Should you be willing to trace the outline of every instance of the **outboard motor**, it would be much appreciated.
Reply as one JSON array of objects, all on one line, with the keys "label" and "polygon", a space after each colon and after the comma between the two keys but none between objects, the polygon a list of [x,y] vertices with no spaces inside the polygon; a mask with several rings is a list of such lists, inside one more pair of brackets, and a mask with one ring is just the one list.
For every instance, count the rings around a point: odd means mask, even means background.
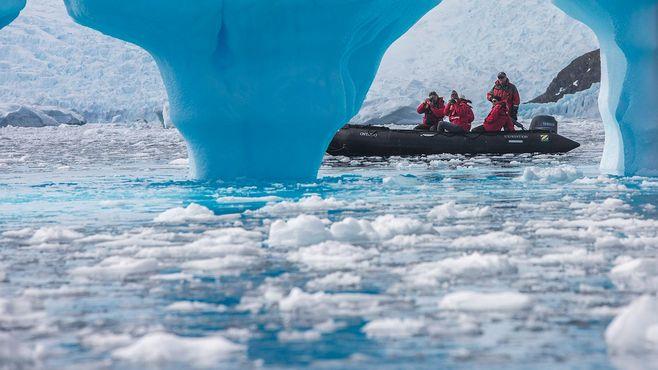
[{"label": "outboard motor", "polygon": [[547,115],[538,115],[531,120],[530,130],[543,131],[558,134],[558,122],[555,117]]}]

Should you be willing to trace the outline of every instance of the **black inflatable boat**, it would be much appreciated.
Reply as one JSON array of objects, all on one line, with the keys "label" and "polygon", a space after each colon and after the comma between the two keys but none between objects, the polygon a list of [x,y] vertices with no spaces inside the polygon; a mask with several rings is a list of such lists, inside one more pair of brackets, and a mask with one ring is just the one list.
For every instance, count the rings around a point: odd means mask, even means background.
[{"label": "black inflatable boat", "polygon": [[454,134],[415,130],[400,130],[379,126],[370,126],[348,125],[342,128],[333,139],[327,151],[330,155],[351,157],[360,156],[404,156],[442,154],[476,154],[539,153],[565,153],[578,148],[580,144],[558,134],[558,128],[557,121],[552,116],[538,116],[533,119],[529,130],[510,132],[487,133],[483,132],[472,132],[465,134]]}]

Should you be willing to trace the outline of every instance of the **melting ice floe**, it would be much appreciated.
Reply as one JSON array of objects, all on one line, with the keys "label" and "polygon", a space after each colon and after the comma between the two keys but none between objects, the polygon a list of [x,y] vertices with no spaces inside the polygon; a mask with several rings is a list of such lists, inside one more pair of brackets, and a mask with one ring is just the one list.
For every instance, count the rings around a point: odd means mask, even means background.
[{"label": "melting ice floe", "polygon": [[236,354],[245,351],[244,346],[232,342],[220,336],[198,338],[182,337],[167,333],[151,333],[139,339],[130,345],[113,351],[113,357],[131,362],[142,363],[154,365],[175,364],[205,368],[212,368]]},{"label": "melting ice floe", "polygon": [[482,293],[467,291],[461,291],[446,295],[439,303],[439,307],[443,309],[451,310],[475,312],[512,312],[524,309],[529,307],[531,303],[531,298],[527,295],[516,292]]},{"label": "melting ice floe", "polygon": [[605,333],[605,337],[609,350],[614,354],[640,354],[650,352],[658,353],[658,307],[658,297],[645,295],[635,300],[620,313],[612,322],[608,327]]}]

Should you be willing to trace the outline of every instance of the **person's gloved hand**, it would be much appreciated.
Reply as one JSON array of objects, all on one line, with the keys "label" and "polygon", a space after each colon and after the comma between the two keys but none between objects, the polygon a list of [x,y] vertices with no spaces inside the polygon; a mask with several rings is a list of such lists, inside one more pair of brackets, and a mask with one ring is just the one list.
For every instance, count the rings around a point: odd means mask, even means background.
[{"label": "person's gloved hand", "polygon": [[519,106],[512,106],[511,110],[510,111],[510,116],[515,119],[519,118],[518,117]]}]

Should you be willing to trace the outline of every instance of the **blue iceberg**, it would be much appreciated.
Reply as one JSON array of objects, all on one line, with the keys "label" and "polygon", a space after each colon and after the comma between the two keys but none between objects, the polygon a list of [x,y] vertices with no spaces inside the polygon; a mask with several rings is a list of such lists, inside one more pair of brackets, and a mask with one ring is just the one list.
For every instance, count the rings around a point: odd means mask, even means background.
[{"label": "blue iceberg", "polygon": [[[160,68],[170,99],[172,119],[187,140],[193,173],[199,178],[212,179],[304,180],[315,178],[325,150],[335,131],[358,112],[387,47],[441,0],[283,0],[272,2],[257,0],[197,0],[187,3],[174,0],[64,0],[71,16],[79,23],[140,46],[152,54]],[[602,168],[608,172],[631,175],[658,175],[658,161],[653,144],[658,142],[658,105],[657,0],[639,0],[628,3],[616,0],[553,0],[556,5],[594,30],[601,42],[604,80],[601,87],[600,108],[605,123],[606,139]]]},{"label": "blue iceberg", "polygon": [[26,4],[26,0],[0,0],[0,30],[9,24],[19,15],[20,11],[24,8]]},{"label": "blue iceberg", "polygon": [[554,3],[568,14],[589,26],[596,34],[601,45],[603,78],[599,103],[606,130],[606,141],[601,169],[609,173],[631,175],[658,176],[658,152],[655,146],[658,141],[658,0],[637,0],[628,2],[616,0],[554,0]]},{"label": "blue iceberg", "polygon": [[251,0],[197,0],[189,2],[174,0],[64,0],[70,15],[79,23],[140,46],[153,55],[161,71],[170,101],[172,120],[187,141],[193,175],[203,179],[308,180],[316,178],[326,148],[338,128],[349,121],[360,109],[383,56],[388,47],[441,0],[285,0],[273,1]]}]

